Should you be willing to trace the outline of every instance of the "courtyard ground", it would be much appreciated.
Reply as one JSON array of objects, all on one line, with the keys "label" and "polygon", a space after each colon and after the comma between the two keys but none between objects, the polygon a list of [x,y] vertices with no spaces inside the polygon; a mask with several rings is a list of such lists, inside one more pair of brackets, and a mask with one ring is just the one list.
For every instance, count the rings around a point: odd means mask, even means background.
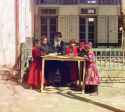
[{"label": "courtyard ground", "polygon": [[22,85],[18,85],[18,84],[10,80],[7,80],[0,78],[0,112],[125,112],[125,83],[102,83],[100,87],[99,88],[99,96],[92,96],[86,95],[83,93],[79,91],[73,91],[68,88],[69,87],[58,88],[48,87],[46,88],[47,92],[43,93],[41,93],[37,91],[23,88]]},{"label": "courtyard ground", "polygon": [[16,84],[10,81],[6,81],[0,80],[0,112],[45,112],[90,112],[125,112],[125,88],[120,88],[107,85],[102,85],[99,90],[100,92],[99,96],[90,96],[83,94],[80,92],[72,91],[68,89],[70,88],[51,88],[53,87],[46,88],[50,91],[45,93],[40,93],[36,91],[27,89],[25,89],[20,85],[14,85]]}]

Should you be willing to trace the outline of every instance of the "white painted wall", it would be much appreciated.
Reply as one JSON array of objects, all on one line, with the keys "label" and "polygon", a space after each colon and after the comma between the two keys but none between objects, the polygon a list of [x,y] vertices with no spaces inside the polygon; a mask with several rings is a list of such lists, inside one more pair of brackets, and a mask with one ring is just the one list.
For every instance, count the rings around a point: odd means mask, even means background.
[{"label": "white painted wall", "polygon": [[16,44],[15,29],[15,0],[0,0],[0,65],[13,65],[15,62],[16,46],[15,42]]},{"label": "white painted wall", "polygon": [[32,22],[33,24],[32,19],[32,10],[33,12],[32,7],[32,0],[19,0],[19,30],[20,42],[25,42],[26,38],[28,37],[32,37],[33,35],[32,30],[33,26]]},{"label": "white painted wall", "polygon": [[[0,0],[0,65],[13,65],[15,64],[16,56],[16,26],[15,9],[15,0]],[[34,0],[19,0],[19,33],[20,43],[23,42],[25,42],[26,37],[32,37],[33,32],[32,31],[33,26],[32,21],[32,3],[30,3]]]}]

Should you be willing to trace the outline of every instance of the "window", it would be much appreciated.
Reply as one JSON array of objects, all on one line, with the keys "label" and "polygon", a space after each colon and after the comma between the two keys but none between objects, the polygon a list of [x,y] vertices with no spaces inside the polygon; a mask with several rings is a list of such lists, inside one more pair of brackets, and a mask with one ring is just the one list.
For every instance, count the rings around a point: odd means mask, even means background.
[{"label": "window", "polygon": [[95,18],[88,18],[88,41],[92,42],[94,45],[95,40],[93,39],[97,38],[95,36]]},{"label": "window", "polygon": [[57,11],[56,9],[41,9],[40,11],[42,15],[56,15]]},{"label": "window", "polygon": [[79,31],[80,35],[80,41],[86,41],[86,19],[82,17],[80,17],[80,25],[79,23],[80,27],[80,33]]},{"label": "window", "polygon": [[91,4],[103,4],[101,5],[105,4],[109,4],[114,5],[121,4],[121,0],[80,0],[80,3]]},{"label": "window", "polygon": [[91,4],[96,4],[97,2],[97,0],[80,0],[80,3]]},{"label": "window", "polygon": [[121,0],[35,0],[33,1],[37,4],[79,4],[79,2],[83,4],[103,4],[101,5],[106,4],[116,5],[121,4]]},{"label": "window", "polygon": [[61,0],[61,4],[77,4],[77,1],[79,0]]},{"label": "window", "polygon": [[116,5],[121,4],[121,0],[98,0],[98,4],[109,4],[114,5],[112,4]]},{"label": "window", "polygon": [[122,32],[123,28],[122,30],[123,26],[123,17],[121,15],[118,19],[119,23],[118,21],[118,43],[120,47],[122,43]]},{"label": "window", "polygon": [[36,0],[37,2],[35,3],[40,4],[57,4],[58,2],[58,0]]},{"label": "window", "polygon": [[88,3],[95,4],[96,2],[96,0],[88,0]]},{"label": "window", "polygon": [[58,18],[55,16],[49,16],[51,17],[47,16],[41,16],[41,35],[47,35],[49,41],[53,42],[55,32],[57,32],[58,28]]},{"label": "window", "polygon": [[35,3],[38,4],[77,4],[78,0],[35,0]]},{"label": "window", "polygon": [[96,44],[96,17],[88,17],[80,16],[80,22],[79,27],[80,29],[79,33],[80,41],[87,41],[88,43],[88,41],[93,43],[94,47]]},{"label": "window", "polygon": [[81,10],[81,14],[96,14],[96,9],[92,8],[82,8]]}]

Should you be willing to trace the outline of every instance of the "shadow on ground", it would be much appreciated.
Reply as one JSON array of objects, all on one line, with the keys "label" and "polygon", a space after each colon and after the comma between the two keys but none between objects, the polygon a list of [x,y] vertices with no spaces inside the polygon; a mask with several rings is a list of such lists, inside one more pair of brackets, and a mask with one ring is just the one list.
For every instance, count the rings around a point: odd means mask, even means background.
[{"label": "shadow on ground", "polygon": [[76,93],[74,93],[70,91],[66,92],[66,93],[62,91],[64,90],[57,88],[56,88],[58,92],[56,92],[60,95],[73,99],[81,101],[95,105],[106,109],[109,110],[113,111],[114,112],[125,112],[125,111],[111,106],[110,105],[99,102],[95,101],[90,98],[87,98],[83,96],[84,97],[81,97],[77,95],[78,94],[81,94],[77,92],[78,93],[76,94]]}]

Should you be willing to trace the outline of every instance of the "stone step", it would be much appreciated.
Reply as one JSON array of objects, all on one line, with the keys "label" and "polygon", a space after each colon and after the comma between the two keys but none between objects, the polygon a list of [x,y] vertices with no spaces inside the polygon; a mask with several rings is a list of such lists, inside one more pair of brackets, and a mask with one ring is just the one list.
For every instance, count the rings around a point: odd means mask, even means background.
[{"label": "stone step", "polygon": [[1,68],[0,71],[0,80],[14,80],[18,79],[19,75],[17,71],[7,68]]},{"label": "stone step", "polygon": [[101,77],[101,82],[111,82],[114,83],[112,82],[117,83],[125,83],[125,77]]}]

